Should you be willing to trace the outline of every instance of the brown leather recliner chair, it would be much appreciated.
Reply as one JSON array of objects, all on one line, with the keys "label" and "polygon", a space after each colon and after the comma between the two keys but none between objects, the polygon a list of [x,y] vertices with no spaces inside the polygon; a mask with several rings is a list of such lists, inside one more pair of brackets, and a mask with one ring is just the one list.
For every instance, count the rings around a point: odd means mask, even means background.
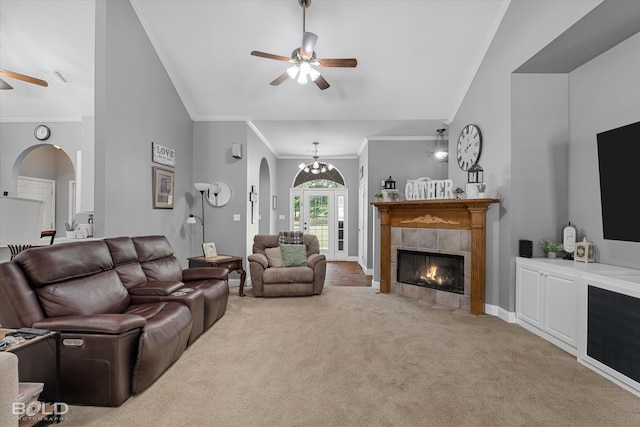
[{"label": "brown leather recliner chair", "polygon": [[302,239],[306,249],[306,264],[302,266],[286,267],[272,266],[266,252],[268,248],[279,248],[278,235],[254,235],[253,254],[248,257],[249,262],[253,295],[257,297],[302,296],[318,295],[322,293],[326,274],[326,256],[320,253],[320,248],[317,236],[310,234],[305,234]]}]

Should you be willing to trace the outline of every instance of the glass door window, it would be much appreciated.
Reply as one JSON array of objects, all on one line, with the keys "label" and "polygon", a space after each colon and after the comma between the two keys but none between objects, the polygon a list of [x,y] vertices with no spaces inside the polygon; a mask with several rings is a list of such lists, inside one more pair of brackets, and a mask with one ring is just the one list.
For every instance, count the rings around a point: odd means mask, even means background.
[{"label": "glass door window", "polygon": [[320,244],[320,252],[325,253],[329,252],[329,218],[330,214],[329,203],[329,195],[323,195],[305,194],[306,217],[305,224],[305,228],[304,233],[313,234],[317,236]]},{"label": "glass door window", "polygon": [[306,234],[313,234],[318,237],[321,253],[325,254],[328,260],[346,259],[348,247],[347,240],[347,189],[324,190],[296,189],[291,191],[291,231],[301,231]]}]

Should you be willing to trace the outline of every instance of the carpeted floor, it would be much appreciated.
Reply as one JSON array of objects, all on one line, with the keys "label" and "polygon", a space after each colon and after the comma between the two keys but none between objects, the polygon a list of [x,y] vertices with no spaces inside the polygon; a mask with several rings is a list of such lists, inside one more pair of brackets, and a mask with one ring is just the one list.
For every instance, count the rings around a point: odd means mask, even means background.
[{"label": "carpeted floor", "polygon": [[129,399],[120,408],[71,407],[63,426],[325,426],[632,426],[640,424],[640,399],[579,364],[574,357],[519,327],[492,316],[477,316],[427,305],[421,301],[378,292],[370,287],[327,286],[321,296],[298,298],[240,298],[232,291],[226,315],[194,343],[172,367],[146,391]]}]

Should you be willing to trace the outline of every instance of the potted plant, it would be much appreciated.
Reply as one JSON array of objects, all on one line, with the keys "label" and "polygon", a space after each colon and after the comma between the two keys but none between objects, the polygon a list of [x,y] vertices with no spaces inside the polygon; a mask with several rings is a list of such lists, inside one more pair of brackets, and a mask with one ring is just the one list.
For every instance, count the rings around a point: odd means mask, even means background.
[{"label": "potted plant", "polygon": [[453,192],[458,199],[461,198],[465,191],[460,187],[458,187],[454,189]]},{"label": "potted plant", "polygon": [[478,193],[478,198],[485,198],[486,194],[486,183],[477,183],[476,186]]},{"label": "potted plant", "polygon": [[556,258],[557,252],[563,250],[563,244],[551,241],[551,240],[544,239],[539,241],[539,246],[543,251],[547,253],[547,258]]},{"label": "potted plant", "polygon": [[373,195],[375,202],[379,202],[383,201],[383,194],[379,192]]},{"label": "potted plant", "polygon": [[398,191],[396,190],[392,190],[388,192],[388,196],[390,200],[395,202],[396,201],[398,200],[400,195]]}]

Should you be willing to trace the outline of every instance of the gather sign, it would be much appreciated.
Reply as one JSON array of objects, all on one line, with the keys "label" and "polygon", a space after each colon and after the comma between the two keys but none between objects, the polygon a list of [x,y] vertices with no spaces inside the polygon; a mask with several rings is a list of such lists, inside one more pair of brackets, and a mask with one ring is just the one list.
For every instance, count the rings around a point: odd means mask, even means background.
[{"label": "gather sign", "polygon": [[407,181],[405,188],[405,196],[406,200],[420,200],[443,199],[449,199],[453,198],[453,181],[450,179],[438,180],[434,180],[427,177],[423,177]]}]

